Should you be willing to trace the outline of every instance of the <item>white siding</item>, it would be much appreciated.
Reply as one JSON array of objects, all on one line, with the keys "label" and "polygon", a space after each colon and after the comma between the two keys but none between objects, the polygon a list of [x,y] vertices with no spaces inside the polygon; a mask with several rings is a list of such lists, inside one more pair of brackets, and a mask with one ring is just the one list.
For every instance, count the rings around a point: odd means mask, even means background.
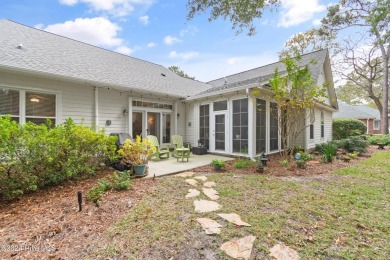
[{"label": "white siding", "polygon": [[192,146],[197,146],[196,136],[198,124],[199,119],[195,117],[198,113],[197,109],[194,108],[199,106],[196,105],[198,104],[192,103],[186,103],[185,106],[186,115],[185,128],[186,132],[185,137],[186,142],[190,142]]},{"label": "white siding", "polygon": [[[332,112],[327,111],[323,110],[322,111],[324,111],[324,136],[325,137],[321,138],[321,110],[320,108],[315,108],[315,112],[314,131],[314,139],[310,140],[310,129],[308,126],[306,130],[307,142],[307,149],[311,149],[315,147],[316,144],[323,143],[332,140]],[[310,119],[307,119],[307,123],[309,126],[310,122]]]},{"label": "white siding", "polygon": [[186,111],[186,105],[181,102],[178,102],[177,105],[177,111],[176,116],[175,114],[177,120],[177,113],[181,114],[180,115],[179,119],[177,121],[177,134],[182,136],[185,140],[186,132],[186,116],[187,118]]},{"label": "white siding", "polygon": [[[128,120],[128,117],[123,115],[123,110],[128,109],[128,97],[125,93],[121,95],[119,92],[113,90],[103,89],[98,89],[98,94],[99,100],[98,98],[99,121],[99,128],[105,128],[107,133],[107,134],[117,132],[119,133],[124,132],[128,132],[128,128],[127,124]],[[106,122],[107,120],[111,120],[111,125],[107,127]]]}]

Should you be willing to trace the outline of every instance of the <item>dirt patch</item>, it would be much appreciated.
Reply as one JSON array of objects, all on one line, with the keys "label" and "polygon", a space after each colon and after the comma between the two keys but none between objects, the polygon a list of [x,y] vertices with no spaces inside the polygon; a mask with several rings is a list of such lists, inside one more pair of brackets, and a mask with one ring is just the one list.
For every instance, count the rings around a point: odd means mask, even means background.
[{"label": "dirt patch", "polygon": [[112,173],[111,169],[99,173],[96,177],[74,183],[68,183],[58,186],[48,188],[37,192],[22,196],[15,202],[0,205],[0,244],[3,248],[0,252],[0,259],[42,259],[55,258],[78,259],[84,256],[93,249],[94,242],[99,239],[111,224],[123,216],[133,207],[142,198],[142,194],[155,188],[155,183],[152,179],[138,180],[133,181],[133,189],[119,192],[115,191],[107,192],[104,196],[99,207],[83,200],[83,211],[78,212],[77,191],[82,191],[84,197],[90,188],[96,185],[97,179]]}]

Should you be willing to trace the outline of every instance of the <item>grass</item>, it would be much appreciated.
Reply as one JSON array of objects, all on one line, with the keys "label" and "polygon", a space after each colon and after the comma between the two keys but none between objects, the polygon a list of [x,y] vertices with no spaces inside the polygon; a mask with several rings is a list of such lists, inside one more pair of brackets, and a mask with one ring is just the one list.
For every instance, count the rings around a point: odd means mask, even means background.
[{"label": "grass", "polygon": [[247,159],[239,159],[241,160],[237,160],[234,164],[233,167],[237,169],[243,169],[248,168],[254,165],[256,163],[251,160]]},{"label": "grass", "polygon": [[[219,258],[227,258],[218,248],[221,244],[235,237],[241,237],[251,234],[257,237],[254,244],[256,257],[261,258],[268,255],[270,249],[274,244],[282,242],[298,251],[302,259],[387,259],[390,254],[390,181],[390,152],[378,152],[370,158],[355,165],[320,177],[280,178],[264,175],[234,175],[230,173],[207,174],[208,179],[217,183],[216,189],[220,195],[219,203],[223,206],[223,213],[238,213],[244,221],[250,223],[252,227],[238,228],[221,220],[215,213],[197,214],[193,211],[192,199],[184,199],[189,187],[184,182],[184,178],[172,177],[161,178],[156,191],[146,195],[142,202],[129,212],[127,216],[112,227],[107,235],[108,244],[103,251],[95,252],[101,256],[108,257],[118,255],[126,255],[130,257],[136,257],[145,253],[152,258],[156,252],[164,258],[176,257],[184,252],[188,254],[190,249],[201,251],[207,249],[212,250]],[[210,217],[225,225],[220,236],[205,236],[195,220],[198,217]]]}]

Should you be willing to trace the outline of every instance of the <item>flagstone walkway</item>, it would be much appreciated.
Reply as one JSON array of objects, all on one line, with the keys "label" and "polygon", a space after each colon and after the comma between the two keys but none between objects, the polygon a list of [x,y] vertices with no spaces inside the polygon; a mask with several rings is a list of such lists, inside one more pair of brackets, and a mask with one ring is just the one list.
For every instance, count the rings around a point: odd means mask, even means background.
[{"label": "flagstone walkway", "polygon": [[[185,178],[185,182],[193,188],[189,189],[185,199],[198,197],[201,193],[197,188],[198,186],[203,186],[201,190],[205,196],[211,200],[198,199],[193,201],[194,207],[194,211],[197,213],[216,212],[223,208],[220,204],[216,202],[220,197],[217,191],[212,187],[217,187],[216,182],[207,181],[207,176],[200,175],[193,177],[195,173],[190,172],[186,172],[176,175],[177,176]],[[229,256],[235,259],[250,259],[253,248],[253,244],[256,238],[255,236],[251,235],[241,238],[235,238],[222,244],[219,248]],[[282,244],[277,244],[270,249],[270,255],[273,259],[282,260],[296,260],[300,258],[297,252],[291,248]],[[217,235],[221,233],[223,226],[215,220],[208,218],[197,218],[196,221],[200,224],[207,235]],[[234,213],[226,214],[220,213],[215,215],[239,227],[245,226],[246,227],[252,227],[249,223],[244,222],[238,214]]]}]

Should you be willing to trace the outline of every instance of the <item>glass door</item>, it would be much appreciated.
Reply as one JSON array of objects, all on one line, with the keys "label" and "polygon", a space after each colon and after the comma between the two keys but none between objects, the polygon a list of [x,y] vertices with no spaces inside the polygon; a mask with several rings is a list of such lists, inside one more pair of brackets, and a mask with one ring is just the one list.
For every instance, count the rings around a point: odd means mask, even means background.
[{"label": "glass door", "polygon": [[225,151],[226,149],[226,140],[225,121],[226,117],[225,114],[218,114],[216,115],[215,116],[215,124],[214,128],[215,144],[215,150],[218,151]]},{"label": "glass door", "polygon": [[161,113],[153,112],[147,112],[147,135],[153,135],[157,137],[159,141],[160,142],[161,142],[160,137],[160,117]]},{"label": "glass door", "polygon": [[162,142],[168,144],[172,141],[170,140],[171,136],[171,114],[166,114],[164,113],[162,114],[163,118],[162,122],[163,124],[163,138]]},{"label": "glass door", "polygon": [[132,115],[132,136],[135,140],[136,136],[142,136],[144,132],[143,129],[143,125],[144,119],[143,121],[144,115],[144,113],[142,112],[133,112]]}]

